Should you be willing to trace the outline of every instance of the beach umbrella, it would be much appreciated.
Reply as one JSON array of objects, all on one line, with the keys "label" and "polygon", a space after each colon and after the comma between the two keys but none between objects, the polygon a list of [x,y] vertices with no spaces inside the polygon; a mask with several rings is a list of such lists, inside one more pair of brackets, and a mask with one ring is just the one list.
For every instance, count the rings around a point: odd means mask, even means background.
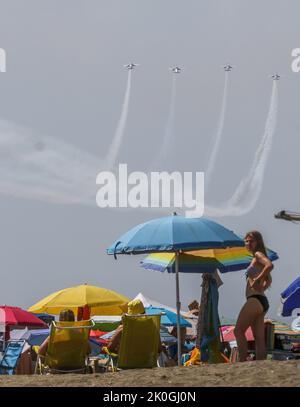
[{"label": "beach umbrella", "polygon": [[281,294],[281,301],[282,305],[281,314],[283,316],[291,316],[294,310],[299,308],[300,310],[300,277],[299,277],[289,285]]},{"label": "beach umbrella", "polygon": [[[223,342],[229,342],[236,341],[235,335],[234,334],[234,330],[235,326],[233,325],[229,326],[225,326],[221,327],[222,336],[221,334],[222,343]],[[245,334],[247,341],[254,341],[254,337],[250,326],[246,331]]]},{"label": "beach umbrella", "polygon": [[5,326],[14,327],[18,326],[19,327],[40,327],[42,328],[47,326],[46,323],[41,320],[31,313],[18,307],[10,306],[2,305],[4,306],[0,306],[0,324]]},{"label": "beach umbrella", "polygon": [[228,229],[217,223],[207,218],[188,218],[174,214],[173,216],[165,217],[152,220],[139,225],[133,228],[116,240],[114,244],[107,249],[107,253],[112,255],[123,254],[137,254],[157,252],[170,252],[189,251],[202,249],[234,247],[244,247],[244,240]]},{"label": "beach umbrella", "polygon": [[30,346],[40,346],[50,334],[50,329],[48,328],[46,329],[32,330],[28,330],[24,332],[20,339],[24,339]]},{"label": "beach umbrella", "polygon": [[[150,315],[161,314],[161,325],[163,325],[167,327],[170,326],[176,326],[177,324],[177,314],[167,309],[150,306],[146,308],[145,309],[145,313]],[[180,327],[192,327],[191,323],[189,322],[181,316],[180,317]]]},{"label": "beach umbrella", "polygon": [[9,333],[12,328],[29,327],[43,328],[48,326],[44,322],[29,312],[18,307],[10,306],[2,305],[4,306],[0,306],[0,323],[1,331],[5,333],[5,341],[9,340]]},{"label": "beach umbrella", "polygon": [[43,321],[47,324],[50,325],[52,321],[56,320],[55,319],[54,315],[52,315],[45,313],[38,313],[33,315],[35,315],[35,316]]},{"label": "beach umbrella", "polygon": [[[213,272],[217,269],[222,273],[244,270],[249,266],[253,258],[250,252],[245,247],[229,247],[224,249],[216,248],[179,253],[179,269],[181,273],[206,273]],[[141,262],[141,266],[146,269],[164,272],[175,273],[175,253],[152,253],[143,260]],[[278,259],[278,254],[267,248],[267,254],[270,260],[273,261]]]},{"label": "beach umbrella", "polygon": [[44,312],[54,314],[58,314],[63,310],[68,309],[73,310],[75,314],[80,307],[88,307],[91,315],[121,315],[130,299],[116,292],[111,290],[90,285],[85,284],[64,289],[53,293],[38,302],[29,308],[30,312],[40,313]]},{"label": "beach umbrella", "polygon": [[[107,249],[107,253],[115,256],[118,254],[137,254],[157,252],[175,252],[176,290],[177,328],[178,339],[180,344],[180,312],[179,289],[179,263],[178,259],[180,251],[186,251],[202,249],[234,247],[243,247],[245,242],[231,231],[219,224],[206,218],[189,218],[178,216],[174,212],[174,216],[165,217],[152,220],[138,225],[117,239],[114,244]],[[181,365],[181,353],[179,346],[178,359],[178,364]]]}]

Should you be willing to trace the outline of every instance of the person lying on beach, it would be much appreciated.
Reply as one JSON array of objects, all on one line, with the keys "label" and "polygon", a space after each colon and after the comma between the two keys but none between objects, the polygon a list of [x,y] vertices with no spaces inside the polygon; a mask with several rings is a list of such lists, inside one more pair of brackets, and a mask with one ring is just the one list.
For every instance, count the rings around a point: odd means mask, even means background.
[{"label": "person lying on beach", "polygon": [[[107,348],[111,354],[112,353],[118,354],[122,337],[123,325],[121,324],[116,330],[114,334],[110,340],[107,346]],[[143,303],[138,299],[132,301],[128,303],[128,309],[127,314],[132,315],[145,314],[145,309]],[[162,345],[160,341],[159,342],[159,346],[158,351],[159,353],[163,350]]]},{"label": "person lying on beach", "polygon": [[254,257],[250,265],[247,269],[246,276],[247,281],[246,288],[246,296],[247,300],[240,312],[234,332],[237,342],[239,354],[239,361],[243,362],[247,360],[248,348],[245,333],[250,325],[255,339],[256,355],[256,360],[262,360],[266,358],[264,326],[264,317],[269,308],[268,300],[265,294],[266,289],[270,287],[272,280],[270,273],[274,266],[267,256],[263,238],[260,232],[256,231],[252,231],[247,233],[245,237],[245,245]]}]

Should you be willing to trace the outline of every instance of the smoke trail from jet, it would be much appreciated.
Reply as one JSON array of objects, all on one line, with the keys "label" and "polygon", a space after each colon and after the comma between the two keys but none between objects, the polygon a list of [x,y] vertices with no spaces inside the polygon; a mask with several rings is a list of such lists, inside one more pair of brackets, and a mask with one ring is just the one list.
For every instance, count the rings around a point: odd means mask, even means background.
[{"label": "smoke trail from jet", "polygon": [[128,72],[127,84],[123,104],[121,114],[116,131],[108,151],[107,161],[108,169],[113,169],[116,163],[122,143],[126,126],[129,108],[129,104],[131,91],[131,79],[132,69],[129,69]]},{"label": "smoke trail from jet", "polygon": [[97,158],[65,142],[48,137],[41,137],[34,134],[30,131],[16,125],[0,119],[0,193],[14,197],[36,199],[54,203],[79,204],[95,206],[96,187],[95,182],[97,172],[104,167]]},{"label": "smoke trail from jet", "polygon": [[278,93],[277,82],[273,81],[272,91],[270,105],[266,121],[264,133],[260,143],[256,151],[251,168],[247,176],[243,178],[230,199],[217,207],[205,206],[205,214],[209,216],[241,216],[251,211],[255,206],[259,198],[262,189],[265,170],[271,149],[276,126],[278,109]]},{"label": "smoke trail from jet", "polygon": [[172,82],[171,97],[166,125],[161,147],[158,154],[155,158],[150,167],[149,172],[151,169],[155,169],[160,165],[167,159],[169,151],[172,147],[173,143],[172,142],[174,134],[174,126],[176,106],[176,100],[177,86],[176,82],[177,74],[172,74]]},{"label": "smoke trail from jet", "polygon": [[224,89],[220,115],[215,141],[213,144],[213,148],[209,158],[207,168],[205,172],[205,177],[206,189],[207,191],[210,186],[212,173],[215,167],[217,155],[219,150],[220,145],[224,127],[225,117],[227,102],[228,89],[229,71],[225,71],[225,76]]},{"label": "smoke trail from jet", "polygon": [[[97,174],[102,171],[107,171],[106,160],[99,161],[98,157],[83,151],[61,140],[48,137],[39,136],[30,130],[4,120],[0,119],[0,194],[20,199],[27,199],[45,202],[52,204],[77,205],[96,208],[96,195],[99,187],[96,183]],[[169,208],[150,208],[151,211],[162,213],[169,212]],[[134,209],[130,208],[119,208],[118,211],[126,211]],[[119,191],[117,190],[116,200],[119,200]],[[149,211],[148,207],[139,209]]]}]

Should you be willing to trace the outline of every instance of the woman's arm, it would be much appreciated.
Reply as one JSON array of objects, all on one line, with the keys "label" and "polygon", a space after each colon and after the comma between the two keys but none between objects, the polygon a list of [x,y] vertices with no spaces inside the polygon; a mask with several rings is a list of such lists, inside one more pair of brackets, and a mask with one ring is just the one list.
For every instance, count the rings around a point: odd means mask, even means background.
[{"label": "woman's arm", "polygon": [[116,330],[109,343],[107,346],[110,352],[117,353],[118,353],[122,335],[123,325],[121,324]]},{"label": "woman's arm", "polygon": [[38,353],[39,355],[44,356],[46,355],[47,350],[49,341],[49,337],[47,337],[44,342],[43,342],[39,348]]},{"label": "woman's arm", "polygon": [[255,255],[257,262],[263,266],[263,268],[260,274],[252,280],[252,287],[255,283],[259,283],[266,280],[269,277],[270,273],[274,266],[273,265],[271,261],[261,252],[256,252]]}]

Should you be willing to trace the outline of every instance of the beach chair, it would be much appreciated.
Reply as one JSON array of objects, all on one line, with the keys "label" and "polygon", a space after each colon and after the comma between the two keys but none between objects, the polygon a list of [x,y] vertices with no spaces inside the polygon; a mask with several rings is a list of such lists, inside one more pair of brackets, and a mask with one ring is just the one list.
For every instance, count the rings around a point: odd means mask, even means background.
[{"label": "beach chair", "polygon": [[13,375],[17,366],[20,357],[25,343],[25,340],[11,340],[6,343],[6,347],[2,358],[0,362],[0,374],[7,375]]},{"label": "beach chair", "polygon": [[122,318],[123,327],[120,347],[118,355],[108,352],[109,360],[109,365],[114,372],[118,369],[145,368],[152,368],[158,366],[158,351],[160,339],[160,315],[147,315],[143,314],[137,315],[131,315],[125,314]]},{"label": "beach chair", "polygon": [[52,322],[50,332],[48,348],[45,356],[37,354],[37,359],[35,373],[45,374],[46,373],[87,373],[89,370],[88,359],[88,355],[90,351],[89,340],[89,336],[90,330],[94,325],[93,321],[89,320],[88,321],[62,322]]}]

